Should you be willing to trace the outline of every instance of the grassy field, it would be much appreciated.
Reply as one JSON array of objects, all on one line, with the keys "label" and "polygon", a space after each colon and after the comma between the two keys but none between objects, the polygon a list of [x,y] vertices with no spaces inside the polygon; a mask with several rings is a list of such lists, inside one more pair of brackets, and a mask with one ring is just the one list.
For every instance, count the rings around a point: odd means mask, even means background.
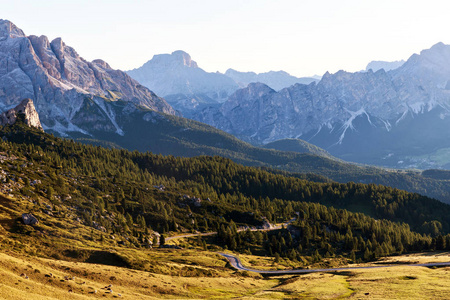
[{"label": "grassy field", "polygon": [[[171,299],[203,298],[212,299],[296,299],[300,298],[313,299],[446,299],[450,288],[450,268],[437,268],[411,267],[400,265],[393,268],[367,269],[330,273],[319,273],[300,275],[280,276],[267,278],[248,272],[237,272],[225,267],[226,262],[214,253],[189,250],[152,250],[151,254],[153,258],[166,263],[170,261],[174,268],[181,268],[185,266],[194,266],[215,271],[215,275],[209,276],[190,274],[193,276],[166,275],[112,266],[41,258],[24,255],[17,256],[14,252],[0,253],[0,297],[6,299],[83,299],[95,297],[103,298],[148,299],[166,298]],[[395,261],[405,262],[436,262],[448,260],[449,252],[430,255],[411,255],[396,257]],[[383,261],[392,263],[395,259],[391,258]]]}]

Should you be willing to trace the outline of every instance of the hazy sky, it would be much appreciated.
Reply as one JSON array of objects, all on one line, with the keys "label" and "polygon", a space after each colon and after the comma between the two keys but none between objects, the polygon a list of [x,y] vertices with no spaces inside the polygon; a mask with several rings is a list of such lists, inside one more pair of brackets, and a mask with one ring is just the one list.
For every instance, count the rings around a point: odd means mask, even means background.
[{"label": "hazy sky", "polygon": [[152,58],[154,54],[169,53],[180,49],[186,51],[204,70],[224,72],[228,67],[243,71],[265,72],[271,70],[284,70],[296,76],[321,75],[326,71],[335,72],[339,70],[356,71],[363,69],[370,60],[400,60],[429,47],[438,42],[450,43],[450,1],[382,0],[307,0],[162,0],[158,1],[118,0],[0,0],[0,18],[12,21],[28,35],[45,35],[52,39],[61,36],[67,45],[74,47],[81,56],[88,60],[102,58],[114,68],[126,70],[138,67]]}]

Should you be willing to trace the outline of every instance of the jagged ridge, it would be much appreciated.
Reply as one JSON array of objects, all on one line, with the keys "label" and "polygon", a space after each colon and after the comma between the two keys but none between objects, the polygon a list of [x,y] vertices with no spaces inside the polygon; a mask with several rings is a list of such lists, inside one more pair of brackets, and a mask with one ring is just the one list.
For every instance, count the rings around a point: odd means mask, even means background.
[{"label": "jagged ridge", "polygon": [[[104,123],[104,130],[121,133],[121,129],[116,123],[116,116],[112,115],[107,107],[111,101],[121,100],[140,107],[169,114],[175,114],[173,108],[169,105],[164,100],[120,70],[114,70],[105,62],[101,60],[87,61],[78,55],[74,49],[64,44],[61,38],[57,38],[50,42],[46,36],[27,36],[11,22],[6,20],[0,20],[0,109],[8,109],[18,104],[22,99],[27,98],[33,99],[45,129],[63,132],[78,131],[88,133],[87,129],[93,121],[100,121]],[[86,105],[86,100],[97,104],[91,108],[91,114],[97,116],[92,119],[80,119],[77,115]]]}]

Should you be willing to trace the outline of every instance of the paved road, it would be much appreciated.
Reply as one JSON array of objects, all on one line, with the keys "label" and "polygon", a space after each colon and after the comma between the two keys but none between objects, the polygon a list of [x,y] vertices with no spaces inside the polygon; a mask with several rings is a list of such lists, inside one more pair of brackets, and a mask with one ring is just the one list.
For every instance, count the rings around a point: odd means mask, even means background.
[{"label": "paved road", "polygon": [[318,269],[302,269],[280,270],[260,270],[256,269],[248,268],[242,265],[240,259],[233,255],[222,253],[218,253],[226,258],[227,258],[231,265],[235,268],[242,271],[248,271],[255,272],[260,274],[273,275],[296,274],[301,274],[317,272],[329,272],[350,270],[361,269],[365,269],[384,268],[388,267],[411,266],[415,266],[430,267],[437,266],[435,267],[444,266],[450,266],[450,262],[436,263],[414,264],[403,264],[375,266],[359,267],[344,267],[340,268]]}]

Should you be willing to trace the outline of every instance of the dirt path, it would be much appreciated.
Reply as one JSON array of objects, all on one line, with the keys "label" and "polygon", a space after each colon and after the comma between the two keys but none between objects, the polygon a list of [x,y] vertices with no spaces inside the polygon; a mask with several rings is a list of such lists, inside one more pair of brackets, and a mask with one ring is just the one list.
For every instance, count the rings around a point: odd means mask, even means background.
[{"label": "dirt path", "polygon": [[[182,238],[192,237],[201,236],[209,236],[217,234],[217,232],[209,232],[207,233],[196,233],[181,235],[176,236],[168,237],[165,238],[165,242],[167,242],[171,240]],[[282,226],[283,226],[287,227],[288,225],[296,220],[296,218],[292,218],[292,219],[281,224],[270,228],[262,229],[249,229],[252,231],[267,231],[278,230],[282,228]],[[238,229],[238,232],[244,231],[248,229]]]}]

